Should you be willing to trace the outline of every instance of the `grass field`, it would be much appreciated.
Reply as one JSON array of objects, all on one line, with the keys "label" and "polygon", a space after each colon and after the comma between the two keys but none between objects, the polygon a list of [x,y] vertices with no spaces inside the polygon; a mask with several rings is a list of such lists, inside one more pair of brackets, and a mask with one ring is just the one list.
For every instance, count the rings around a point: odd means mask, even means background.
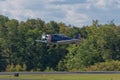
[{"label": "grass field", "polygon": [[23,80],[120,80],[120,74],[43,74],[39,75],[21,75],[18,77],[14,77],[14,75],[0,75],[0,80],[3,79],[8,79],[12,80],[16,79]]}]

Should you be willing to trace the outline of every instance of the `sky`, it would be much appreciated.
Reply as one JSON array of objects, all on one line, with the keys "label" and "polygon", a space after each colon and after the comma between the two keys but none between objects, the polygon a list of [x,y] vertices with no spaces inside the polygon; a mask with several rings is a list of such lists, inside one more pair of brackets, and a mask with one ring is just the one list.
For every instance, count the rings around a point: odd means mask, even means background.
[{"label": "sky", "polygon": [[92,23],[92,20],[99,20],[99,23],[102,24],[108,23],[113,20],[114,20],[114,23],[119,25],[120,23],[120,0],[0,0],[0,14],[6,16],[7,16],[11,19],[16,19],[20,21],[26,21],[28,19],[35,19],[39,18],[45,21],[45,22],[49,22],[49,21],[53,20],[59,23],[60,22],[62,22],[68,25],[72,25],[75,26],[80,27],[93,24]]}]

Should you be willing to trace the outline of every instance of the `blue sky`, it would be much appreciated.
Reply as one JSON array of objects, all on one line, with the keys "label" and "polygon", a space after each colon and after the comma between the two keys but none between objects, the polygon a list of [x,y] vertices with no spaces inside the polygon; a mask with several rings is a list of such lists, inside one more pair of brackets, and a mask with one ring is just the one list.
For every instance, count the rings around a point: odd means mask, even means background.
[{"label": "blue sky", "polygon": [[29,18],[33,18],[35,19],[40,18],[45,21],[48,22],[52,20],[56,21],[57,22],[63,22],[67,24],[70,24],[76,26],[81,27],[85,25],[89,25],[93,22],[91,21],[94,20],[98,19],[100,24],[102,24],[110,22],[112,20],[114,20],[115,23],[119,25],[120,21],[120,0],[0,0],[0,14],[7,16],[11,19],[16,19],[21,21],[25,21],[26,20]]}]

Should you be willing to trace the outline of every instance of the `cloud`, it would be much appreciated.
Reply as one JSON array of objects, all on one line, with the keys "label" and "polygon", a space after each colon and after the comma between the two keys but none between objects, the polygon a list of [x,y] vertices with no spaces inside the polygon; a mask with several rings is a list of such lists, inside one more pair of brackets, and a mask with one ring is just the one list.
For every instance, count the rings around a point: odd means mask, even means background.
[{"label": "cloud", "polygon": [[[1,13],[10,17],[10,18],[14,18],[20,20],[25,20],[29,18],[41,18],[46,21],[54,20],[60,22],[64,22],[68,24],[72,24],[76,25],[81,24],[87,20],[88,20],[88,16],[87,15],[83,13],[77,12],[78,9],[83,8],[87,5],[83,4],[80,3],[80,4],[74,2],[74,4],[72,4],[70,3],[74,1],[68,0],[68,3],[67,0],[46,0],[48,1],[44,0],[29,0],[31,1],[27,0],[5,0],[5,1],[1,3],[0,1],[0,6],[2,10],[0,10]],[[60,3],[66,3],[64,4],[58,4]],[[79,1],[80,0],[76,1],[79,2]]]},{"label": "cloud", "polygon": [[65,16],[62,20],[69,24],[80,26],[84,25],[85,22],[89,20],[89,16],[85,13],[79,11],[79,10],[84,9],[85,10],[86,9],[87,10],[86,4],[83,4],[79,3],[81,4],[76,3],[78,4],[74,4],[70,5],[72,4],[66,4],[68,5],[63,4],[58,6],[61,10],[61,11],[65,13]]},{"label": "cloud", "polygon": [[[14,18],[20,20],[27,20],[29,18],[40,18],[47,22],[50,22],[48,21],[53,20],[59,22],[64,22],[64,23],[73,25],[78,26],[86,25],[92,21],[94,19],[100,19],[100,20],[104,18],[106,19],[107,18],[103,17],[105,13],[106,14],[108,18],[108,16],[112,16],[112,19],[114,16],[116,17],[118,15],[119,11],[118,11],[120,7],[120,0],[2,0],[2,1],[0,0],[0,13],[4,15],[9,17],[10,19]],[[110,15],[114,12],[115,15]]]},{"label": "cloud", "polygon": [[[28,1],[30,0],[11,0],[13,1],[9,0],[5,0],[7,1],[1,2],[0,3],[1,10],[0,11],[4,14],[10,14],[7,16],[11,15],[11,17],[17,18],[15,17],[22,18],[18,16],[22,15],[30,18],[38,16],[38,12],[40,16],[42,12],[42,15],[45,10],[45,6],[43,5],[47,5],[44,3],[48,3],[46,1],[34,0]],[[49,0],[47,1],[51,1],[53,0]]]},{"label": "cloud", "polygon": [[73,21],[75,25],[79,25],[80,26],[84,25],[85,22],[89,20],[89,19],[88,15],[87,15],[83,13],[77,13],[73,11],[67,11],[67,14],[65,18],[64,17],[65,22],[69,23],[70,24],[74,24],[72,23]]},{"label": "cloud", "polygon": [[38,11],[33,11],[35,10],[29,9],[30,4],[29,6],[28,4],[29,4],[27,0],[23,1],[25,0],[11,0],[13,1],[9,0],[7,0],[5,1],[0,3],[1,10],[0,10],[3,15],[6,15],[10,17],[11,18],[16,18],[14,19],[22,20],[28,18],[36,18],[38,15]]},{"label": "cloud", "polygon": [[120,0],[87,0],[87,3],[89,3],[91,8],[94,7],[94,8],[103,9],[110,9],[119,8],[120,2]]},{"label": "cloud", "polygon": [[87,1],[91,6],[99,8],[105,8],[106,6],[106,0],[87,0]]}]

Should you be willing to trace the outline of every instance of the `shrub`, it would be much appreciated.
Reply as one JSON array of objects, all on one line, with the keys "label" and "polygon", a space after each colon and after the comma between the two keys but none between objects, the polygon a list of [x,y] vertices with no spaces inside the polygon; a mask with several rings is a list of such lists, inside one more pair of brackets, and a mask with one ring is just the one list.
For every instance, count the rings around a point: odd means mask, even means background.
[{"label": "shrub", "polygon": [[24,63],[23,66],[19,64],[16,65],[12,64],[10,65],[8,65],[6,69],[7,72],[11,72],[20,71],[26,71],[26,65]]},{"label": "shrub", "polygon": [[120,71],[120,61],[116,61],[112,60],[113,61],[109,61],[98,63],[94,65],[90,66],[84,69],[87,71]]}]

